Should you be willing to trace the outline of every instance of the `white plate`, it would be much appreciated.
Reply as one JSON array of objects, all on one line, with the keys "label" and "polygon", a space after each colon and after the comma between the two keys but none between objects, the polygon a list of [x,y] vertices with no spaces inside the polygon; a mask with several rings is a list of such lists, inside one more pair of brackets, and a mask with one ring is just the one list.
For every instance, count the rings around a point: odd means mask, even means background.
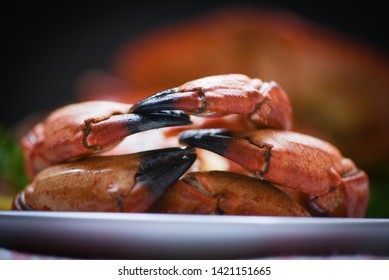
[{"label": "white plate", "polygon": [[149,259],[202,259],[247,258],[298,255],[345,255],[358,254],[378,256],[389,256],[389,219],[351,219],[329,218],[296,218],[229,216],[174,215],[160,214],[93,213],[63,212],[34,212],[0,211],[0,247],[42,254],[80,258]]}]

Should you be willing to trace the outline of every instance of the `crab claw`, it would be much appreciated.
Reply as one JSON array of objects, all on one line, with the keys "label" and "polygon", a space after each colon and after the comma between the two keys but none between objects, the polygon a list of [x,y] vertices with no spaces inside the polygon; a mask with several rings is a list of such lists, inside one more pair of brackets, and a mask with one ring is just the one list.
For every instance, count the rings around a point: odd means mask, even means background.
[{"label": "crab claw", "polygon": [[[209,150],[227,158],[241,165],[255,176],[265,179],[278,186],[295,190],[314,197],[312,204],[321,209],[320,211],[326,213],[342,213],[336,215],[351,216],[363,216],[366,210],[369,193],[369,185],[367,175],[356,167],[352,161],[343,157],[337,148],[326,142],[310,136],[294,132],[277,130],[260,130],[248,132],[235,132],[218,129],[196,130],[186,131],[181,134],[180,141],[192,146]],[[334,209],[343,206],[330,203],[331,198],[325,199],[315,199],[328,194],[338,188],[347,188],[341,191],[344,197],[343,201],[347,205],[341,210]]]},{"label": "crab claw", "polygon": [[25,164],[28,175],[32,178],[38,172],[51,165],[75,160],[79,158],[111,147],[117,144],[125,137],[135,133],[147,130],[169,126],[176,126],[190,124],[191,122],[186,114],[178,112],[155,112],[152,114],[129,114],[130,105],[116,102],[100,101],[89,101],[70,105],[60,108],[49,115],[47,119],[35,126],[27,135],[22,138],[21,143],[25,157]]},{"label": "crab claw", "polygon": [[102,157],[91,157],[72,162],[49,167],[38,174],[32,183],[16,196],[13,208],[17,210],[77,211],[128,212],[144,212],[159,199],[194,162],[196,155],[193,148],[168,148],[126,155]]},{"label": "crab claw", "polygon": [[213,171],[209,172],[196,172],[187,174],[179,181],[170,188],[164,195],[150,210],[150,212],[167,213],[194,214],[245,215],[278,216],[310,216],[309,212],[292,200],[289,196],[266,181],[249,177],[241,174],[219,171]]},{"label": "crab claw", "polygon": [[95,123],[93,122],[87,123],[86,132],[84,135],[84,147],[95,150],[100,150],[108,147],[123,139],[125,137],[140,132],[157,128],[186,125],[191,123],[188,115],[178,111],[161,111],[148,114],[132,114],[112,115],[109,119]]},{"label": "crab claw", "polygon": [[292,125],[292,110],[290,102],[285,92],[275,82],[265,83],[258,79],[251,79],[245,75],[237,74],[231,74],[229,75],[223,75],[211,76],[188,82],[178,87],[167,90],[156,94],[137,103],[132,107],[131,112],[136,113],[148,113],[163,110],[181,110],[189,114],[200,116],[218,117],[233,114],[237,114],[246,115],[249,120],[257,127],[267,127],[285,129],[291,129]]}]

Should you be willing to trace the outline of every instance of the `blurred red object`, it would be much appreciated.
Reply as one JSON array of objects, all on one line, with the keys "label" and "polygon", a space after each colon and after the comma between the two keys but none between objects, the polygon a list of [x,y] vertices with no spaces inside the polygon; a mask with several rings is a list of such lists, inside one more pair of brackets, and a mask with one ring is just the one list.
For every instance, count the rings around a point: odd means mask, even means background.
[{"label": "blurred red object", "polygon": [[293,104],[295,121],[294,130],[305,132],[324,139],[337,145],[345,155],[354,159],[357,164],[364,168],[378,167],[389,160],[389,58],[369,46],[343,36],[334,30],[313,24],[287,12],[262,9],[255,7],[229,7],[173,25],[163,27],[125,44],[114,59],[112,74],[125,82],[126,86],[115,80],[115,86],[105,86],[113,81],[109,76],[99,78],[101,96],[107,93],[110,99],[133,102],[160,91],[177,86],[187,81],[210,75],[230,73],[241,73],[268,81],[275,80],[286,90]]}]

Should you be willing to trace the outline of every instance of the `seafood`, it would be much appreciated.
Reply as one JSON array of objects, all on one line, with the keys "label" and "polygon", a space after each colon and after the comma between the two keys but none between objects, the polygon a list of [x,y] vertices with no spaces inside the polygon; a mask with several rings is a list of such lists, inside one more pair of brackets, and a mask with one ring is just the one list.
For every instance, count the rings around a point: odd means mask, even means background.
[{"label": "seafood", "polygon": [[240,174],[222,171],[212,171],[208,172],[195,172],[187,174],[169,189],[163,197],[154,204],[148,212],[163,213],[198,214],[239,215],[283,216],[301,216],[310,217],[310,213],[291,198],[287,194],[273,186],[272,184],[264,180],[260,180]]},{"label": "seafood", "polygon": [[154,114],[133,114],[129,113],[131,105],[117,102],[99,101],[91,101],[67,105],[52,112],[43,122],[36,125],[22,138],[21,143],[25,156],[25,162],[27,174],[32,178],[40,171],[54,164],[75,160],[82,157],[111,148],[116,145],[127,136],[143,131],[162,127],[189,124],[190,120],[183,114],[171,112],[154,112]]},{"label": "seafood", "polygon": [[263,82],[259,79],[251,79],[245,75],[237,74],[231,74],[229,75],[216,75],[203,78],[188,82],[176,88],[169,89],[154,95],[137,103],[132,107],[131,112],[138,113],[148,113],[161,110],[180,110],[195,116],[218,117],[233,114],[244,115],[248,121],[257,127],[267,127],[285,129],[292,129],[292,108],[290,103],[288,97],[281,87],[274,82]]},{"label": "seafood", "polygon": [[[30,184],[14,200],[14,210],[107,211],[243,215],[364,217],[369,196],[369,181],[365,172],[357,168],[353,161],[344,157],[336,147],[325,141],[303,134],[292,131],[292,109],[287,94],[274,82],[265,82],[239,74],[231,74],[206,77],[188,82],[178,87],[163,91],[131,105],[112,102],[87,102],[67,106],[52,113],[47,120],[37,126],[22,141],[26,154],[27,168],[38,173]],[[133,133],[167,127],[165,133],[176,138],[187,147],[173,147],[140,152],[97,156],[96,152],[111,148]],[[223,171],[195,170],[192,165],[199,153],[199,161],[208,161],[209,157],[201,153],[201,149],[208,150],[228,159],[243,167],[239,172],[227,164]],[[204,117],[204,121],[189,126],[193,117]],[[244,123],[238,131],[234,125],[228,129],[229,124]],[[231,115],[236,117],[230,122]],[[211,126],[216,128],[204,129]]]},{"label": "seafood", "polygon": [[246,168],[252,175],[266,180],[285,189],[292,189],[305,194],[309,197],[305,207],[317,215],[334,216],[344,216],[363,217],[367,206],[369,194],[369,181],[365,172],[358,169],[350,159],[343,157],[338,149],[325,141],[297,132],[268,129],[264,129],[247,132],[237,132],[217,129],[186,131],[181,134],[180,139],[183,143],[215,152],[230,159]]},{"label": "seafood", "polygon": [[128,212],[144,212],[160,198],[165,192],[192,164],[196,157],[193,148],[170,148],[143,152],[127,155],[90,157],[67,163],[55,165],[47,168],[40,172],[24,190],[15,197],[13,209],[21,210],[71,211]]}]

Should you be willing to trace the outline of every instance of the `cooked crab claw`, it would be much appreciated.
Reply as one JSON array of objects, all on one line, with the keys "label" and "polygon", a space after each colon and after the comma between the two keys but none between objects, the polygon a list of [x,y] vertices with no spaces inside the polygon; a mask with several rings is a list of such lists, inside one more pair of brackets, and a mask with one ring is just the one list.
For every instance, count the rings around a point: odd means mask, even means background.
[{"label": "cooked crab claw", "polygon": [[162,111],[149,114],[134,114],[112,115],[109,119],[97,122],[90,122],[86,124],[86,131],[84,135],[84,147],[94,150],[100,150],[106,148],[127,136],[140,132],[157,128],[190,124],[189,116],[181,112],[167,111]]},{"label": "cooked crab claw", "polygon": [[18,210],[76,211],[129,212],[144,212],[162,196],[195,161],[196,155],[193,148],[169,148],[126,155],[99,157],[91,157],[68,163],[52,166],[40,172],[34,179],[32,183],[15,197],[13,209]]},{"label": "cooked crab claw", "polygon": [[150,208],[149,212],[191,214],[243,215],[280,216],[310,216],[309,212],[299,205],[285,193],[278,189],[268,182],[258,179],[235,173],[219,171],[212,171],[210,172],[196,172],[187,174],[167,191],[160,200]]},{"label": "cooked crab claw", "polygon": [[[320,209],[321,215],[352,216],[362,217],[366,211],[369,194],[369,185],[366,173],[358,169],[351,160],[343,157],[337,148],[326,142],[310,136],[294,132],[266,129],[248,132],[236,132],[218,129],[211,129],[207,130],[193,130],[183,132],[180,137],[180,141],[188,145],[209,150],[227,158],[241,165],[255,176],[265,179],[278,186],[295,190],[311,196],[310,208]],[[324,199],[337,189],[340,196],[333,195],[338,199]]]},{"label": "cooked crab claw", "polygon": [[128,113],[131,105],[116,102],[98,101],[90,101],[69,105],[61,108],[50,114],[46,120],[38,124],[23,138],[21,142],[25,156],[25,163],[27,172],[31,178],[37,173],[43,169],[53,164],[71,161],[79,158],[111,147],[117,144],[125,137],[142,131],[169,126],[177,126],[190,124],[189,116],[181,112],[154,112],[151,114],[134,114]]},{"label": "cooked crab claw", "polygon": [[257,127],[264,127],[286,129],[291,129],[292,125],[292,109],[288,97],[281,87],[274,82],[263,82],[258,79],[251,79],[245,75],[237,74],[232,74],[228,75],[223,75],[211,76],[191,81],[180,86],[156,94],[137,103],[132,107],[131,112],[136,113],[148,113],[161,110],[181,110],[192,115],[214,117],[219,117],[231,114],[237,114],[246,115],[248,120]]}]

